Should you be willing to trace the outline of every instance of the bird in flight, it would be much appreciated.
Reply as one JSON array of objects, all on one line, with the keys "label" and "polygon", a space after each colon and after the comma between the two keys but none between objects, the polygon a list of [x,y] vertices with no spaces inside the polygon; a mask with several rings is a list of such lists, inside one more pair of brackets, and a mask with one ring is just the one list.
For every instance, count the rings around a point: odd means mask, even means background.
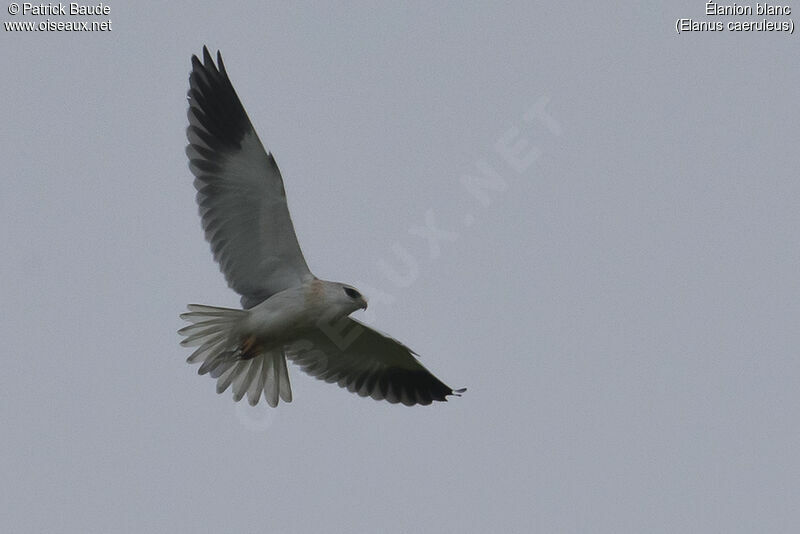
[{"label": "bird in flight", "polygon": [[293,400],[286,360],[290,360],[308,374],[365,397],[408,405],[426,405],[466,391],[451,389],[420,364],[413,351],[397,341],[348,316],[354,311],[367,308],[367,299],[349,284],[320,280],[311,273],[302,254],[291,221],[281,174],[271,153],[264,149],[229,79],[219,51],[216,64],[205,46],[202,61],[193,54],[188,95],[187,154],[197,193],[196,198],[206,239],[230,287],[240,295],[243,310],[191,304],[181,318],[191,324],[179,330],[181,345],[197,347],[186,361],[200,364],[198,372],[216,378],[218,394],[232,387],[235,402],[245,397],[255,406],[262,396],[271,407]]}]

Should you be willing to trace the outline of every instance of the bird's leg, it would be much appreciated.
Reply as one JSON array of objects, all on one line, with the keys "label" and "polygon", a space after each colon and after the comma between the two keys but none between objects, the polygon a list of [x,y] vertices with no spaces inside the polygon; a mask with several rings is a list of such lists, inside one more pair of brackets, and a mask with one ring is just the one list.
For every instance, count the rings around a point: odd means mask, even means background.
[{"label": "bird's leg", "polygon": [[240,343],[235,353],[236,359],[245,360],[251,359],[263,352],[263,345],[260,344],[254,335],[247,335]]}]

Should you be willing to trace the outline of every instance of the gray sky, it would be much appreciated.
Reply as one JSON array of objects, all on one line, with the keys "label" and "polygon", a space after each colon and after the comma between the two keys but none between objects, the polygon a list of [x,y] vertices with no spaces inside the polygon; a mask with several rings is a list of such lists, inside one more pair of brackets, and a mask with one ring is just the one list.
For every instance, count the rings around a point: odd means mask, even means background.
[{"label": "gray sky", "polygon": [[[321,5],[308,3],[110,2],[111,33],[0,32],[1,195],[0,199],[3,368],[0,391],[0,527],[7,532],[145,532],[204,531],[323,532],[792,532],[800,528],[799,394],[800,282],[799,210],[800,68],[797,34],[731,31],[675,34],[675,19],[759,20],[763,17],[704,17],[704,2],[546,3],[519,2],[496,10],[454,2]],[[363,399],[290,369],[295,400],[274,410],[235,404],[187,364],[176,333],[186,302],[236,306],[204,240],[184,153],[189,59],[205,45],[222,50],[230,76],[260,136],[281,167],[299,240],[312,270],[320,277],[354,284],[371,297],[368,321],[415,349],[429,368],[452,387],[469,387],[464,397],[414,410]],[[9,16],[5,2],[0,21],[96,20],[90,17]],[[426,225],[449,236],[429,241]]]}]

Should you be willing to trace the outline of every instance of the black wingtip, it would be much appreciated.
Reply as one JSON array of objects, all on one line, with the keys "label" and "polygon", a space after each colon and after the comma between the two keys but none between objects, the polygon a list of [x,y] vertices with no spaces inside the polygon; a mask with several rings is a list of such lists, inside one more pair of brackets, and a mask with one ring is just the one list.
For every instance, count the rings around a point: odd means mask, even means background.
[{"label": "black wingtip", "polygon": [[217,52],[218,66],[214,64],[214,59],[208,47],[204,45],[201,54],[192,56],[192,70],[189,76],[189,133],[190,145],[199,137],[202,141],[201,145],[216,151],[229,151],[241,149],[241,141],[248,132],[252,132],[252,127],[239,99],[222,65],[221,53]]},{"label": "black wingtip", "polygon": [[457,390],[452,390],[452,395],[460,397],[463,393],[467,391],[467,389],[465,386],[464,388],[456,389]]},{"label": "black wingtip", "polygon": [[228,76],[227,75],[223,61],[221,54],[221,53],[218,49],[217,54],[217,66],[220,73],[226,76]]},{"label": "black wingtip", "polygon": [[201,66],[207,69],[210,67],[220,71],[224,71],[224,68],[222,64],[222,59],[221,52],[217,50],[217,65],[214,64],[213,56],[211,54],[207,46],[203,44],[202,53],[202,62],[198,55],[194,54],[191,56],[193,67]]}]

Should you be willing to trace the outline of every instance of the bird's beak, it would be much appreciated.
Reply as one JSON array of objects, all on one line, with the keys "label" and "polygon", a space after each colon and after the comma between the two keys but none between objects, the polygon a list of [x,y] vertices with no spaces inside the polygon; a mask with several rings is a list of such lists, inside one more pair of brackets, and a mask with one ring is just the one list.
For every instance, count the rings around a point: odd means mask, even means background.
[{"label": "bird's beak", "polygon": [[368,304],[367,300],[362,298],[362,304],[361,308],[364,310],[366,310],[368,306]]}]

